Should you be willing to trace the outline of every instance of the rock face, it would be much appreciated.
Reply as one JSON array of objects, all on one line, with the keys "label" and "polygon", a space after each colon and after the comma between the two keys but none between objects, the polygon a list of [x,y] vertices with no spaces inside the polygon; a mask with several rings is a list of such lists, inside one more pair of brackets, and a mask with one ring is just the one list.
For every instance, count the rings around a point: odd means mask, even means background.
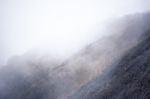
[{"label": "rock face", "polygon": [[150,97],[150,31],[146,31],[146,33],[141,38],[141,42],[136,46],[130,50],[126,54],[116,66],[114,66],[112,70],[107,71],[107,73],[103,75],[102,75],[95,80],[84,86],[80,89],[80,91],[75,94],[71,99],[149,99]]},{"label": "rock face", "polygon": [[[35,61],[30,55],[20,56],[12,60],[12,61],[2,68],[0,68],[0,99],[73,99],[108,99],[125,99],[129,98],[134,99],[142,99],[141,97],[147,98],[149,94],[149,67],[148,69],[150,55],[149,51],[150,43],[149,39],[150,19],[150,13],[146,14],[140,14],[128,16],[113,23],[108,26],[108,32],[113,32],[109,36],[99,40],[90,45],[83,49],[78,53],[66,61],[61,64],[57,64],[57,60],[50,62],[45,62],[43,58]],[[133,98],[132,96],[139,96]]]},{"label": "rock face", "polygon": [[60,86],[62,82],[63,83],[65,87],[62,91],[62,92],[64,96],[65,91],[67,91],[67,97],[63,98],[61,96],[61,99],[65,99],[70,95],[74,93],[80,89],[80,87],[84,85],[98,76],[103,74],[105,71],[110,69],[112,64],[117,64],[121,57],[132,48],[138,44],[141,40],[140,37],[145,33],[142,31],[147,31],[150,27],[150,16],[149,12],[148,14],[142,14],[130,15],[119,19],[114,22],[109,26],[108,27],[108,31],[106,32],[114,32],[110,35],[104,38],[99,40],[88,46],[84,49],[82,50],[74,56],[70,58],[70,60],[58,69],[54,71],[57,76],[60,73],[64,75],[58,76],[57,77],[62,80],[57,82],[59,82],[58,86],[59,84]]}]

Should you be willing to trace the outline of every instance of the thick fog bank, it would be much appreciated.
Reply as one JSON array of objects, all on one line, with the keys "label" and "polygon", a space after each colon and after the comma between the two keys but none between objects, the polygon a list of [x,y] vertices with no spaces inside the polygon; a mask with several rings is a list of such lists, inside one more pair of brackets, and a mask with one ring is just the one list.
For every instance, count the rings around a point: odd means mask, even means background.
[{"label": "thick fog bank", "polygon": [[[149,36],[148,32],[150,28],[150,13],[145,13],[143,14],[135,14],[126,16],[122,18],[116,20],[108,25],[105,32],[111,32],[109,35],[96,41],[89,45],[67,60],[63,62],[59,59],[49,56],[41,57],[37,55],[33,56],[29,54],[13,57],[7,64],[7,65],[0,68],[0,99],[69,99],[71,95],[74,96],[70,98],[77,99],[95,99],[104,98],[108,96],[115,98],[121,99],[125,96],[130,96],[127,92],[131,93],[137,91],[134,88],[142,88],[140,87],[134,87],[140,81],[144,81],[144,78],[146,83],[142,83],[144,89],[147,82],[148,72],[145,72],[147,66],[148,69],[149,51]],[[147,32],[147,38],[143,39],[143,35]],[[106,70],[108,74],[111,70],[112,76],[107,75]],[[144,92],[148,93],[146,89],[140,90]],[[98,80],[88,83],[97,78]],[[132,83],[136,81],[133,80],[136,79],[137,83]],[[128,87],[133,88],[133,89],[129,90]],[[137,61],[138,65],[134,65]],[[129,83],[129,87],[127,84],[129,81],[131,84]],[[120,90],[113,91],[118,88]],[[142,97],[146,94],[141,94]],[[106,75],[106,76],[100,76],[100,75]],[[144,74],[142,77],[142,72]],[[139,79],[136,77],[141,77]],[[127,54],[130,53],[130,55]]]}]

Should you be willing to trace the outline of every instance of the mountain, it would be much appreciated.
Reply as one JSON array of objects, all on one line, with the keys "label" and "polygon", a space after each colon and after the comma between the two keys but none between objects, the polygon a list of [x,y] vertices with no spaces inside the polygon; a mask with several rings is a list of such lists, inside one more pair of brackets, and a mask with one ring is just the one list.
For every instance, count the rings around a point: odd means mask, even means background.
[{"label": "mountain", "polygon": [[[124,54],[120,61],[116,64],[112,64],[112,68],[108,70],[102,75],[99,76],[94,80],[85,85],[75,94],[70,98],[73,99],[149,99],[150,97],[150,27],[149,30],[143,31],[142,30],[143,34],[140,38],[140,42],[135,46]],[[150,20],[147,20],[147,22],[150,21]]]},{"label": "mountain", "polygon": [[[133,75],[137,74],[136,71],[140,73],[142,79],[142,77],[149,77],[147,76],[142,76],[138,67],[134,66],[136,61],[139,65],[145,63],[142,63],[148,61],[148,56],[144,56],[144,51],[148,55],[145,51],[148,50],[148,42],[149,36],[148,32],[150,28],[150,13],[146,13],[142,14],[138,14],[128,15],[115,20],[106,27],[106,32],[111,34],[94,42],[83,49],[74,55],[64,62],[60,63],[60,60],[54,59],[47,56],[43,58],[37,55],[36,54],[33,58],[30,54],[14,57],[9,61],[7,65],[0,68],[0,99],[71,99],[97,99],[109,96],[109,94],[118,97],[117,94],[121,96],[121,90],[123,95],[129,89],[124,89],[126,85],[119,82],[131,81],[131,83],[135,81],[130,80]],[[139,56],[143,55],[142,60],[136,60],[135,56]],[[125,69],[131,67],[136,68],[135,69],[123,70]],[[133,76],[133,79],[137,77],[141,77],[136,75],[138,76]],[[116,88],[120,88],[114,92],[115,88]],[[128,66],[124,67],[124,64]],[[132,75],[132,70],[134,71]],[[148,73],[144,74],[148,75]]]},{"label": "mountain", "polygon": [[[141,36],[145,34],[145,31],[148,31],[150,28],[150,17],[150,13],[145,13],[147,14],[138,14],[125,16],[122,18],[116,20],[110,24],[109,24],[107,28],[108,28],[106,32],[112,32],[111,35],[107,36],[104,38],[100,39],[83,49],[75,55],[72,57],[65,63],[58,68],[53,72],[55,72],[54,77],[60,73],[60,72],[64,75],[58,76],[58,85],[61,85],[63,82],[63,86],[66,86],[62,88],[62,95],[60,99],[66,99],[71,95],[75,93],[83,86],[87,84],[89,82],[101,75],[105,74],[105,72],[107,72],[112,69],[128,51],[139,43],[141,42]],[[62,98],[65,93],[67,93],[67,97]]]}]

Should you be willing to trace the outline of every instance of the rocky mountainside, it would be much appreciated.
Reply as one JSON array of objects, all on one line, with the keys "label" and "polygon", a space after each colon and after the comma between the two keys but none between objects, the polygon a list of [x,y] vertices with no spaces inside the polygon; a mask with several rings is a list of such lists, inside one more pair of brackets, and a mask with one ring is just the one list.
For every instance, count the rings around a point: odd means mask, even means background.
[{"label": "rocky mountainside", "polygon": [[[69,98],[78,99],[102,99],[106,97],[116,99],[126,99],[123,97],[130,96],[129,93],[133,93],[138,94],[135,92],[140,90],[144,93],[141,96],[147,95],[148,91],[144,87],[148,85],[148,81],[144,81],[143,79],[148,80],[148,71],[146,72],[143,70],[148,70],[148,63],[149,59],[148,54],[149,36],[148,32],[150,28],[150,13],[146,13],[142,14],[129,15],[119,19],[111,23],[107,28],[106,32],[111,32],[111,35],[105,37],[89,45],[85,48],[72,57],[61,64],[58,64],[56,60],[48,62],[43,61],[43,58],[36,60],[29,55],[21,56],[14,58],[5,66],[0,69],[0,99],[71,99]],[[139,84],[143,84],[143,89],[138,89],[142,87],[138,87]],[[138,83],[143,81],[147,83]],[[147,36],[142,36],[145,34]],[[137,63],[139,65],[134,65]]]},{"label": "rocky mountainside", "polygon": [[105,74],[101,75],[91,82],[81,88],[71,99],[149,99],[150,97],[150,30],[148,31],[146,31],[141,38],[141,42],[134,47],[125,54],[121,59],[117,65],[114,65],[112,69],[106,72]]},{"label": "rocky mountainside", "polygon": [[[61,70],[62,75],[57,78],[62,80],[57,84],[60,85],[63,83],[65,87],[62,91],[62,95],[64,95],[65,91],[67,91],[67,95],[73,94],[77,91],[84,85],[96,78],[97,76],[105,74],[106,71],[111,70],[113,64],[115,66],[126,53],[140,42],[142,41],[141,36],[145,34],[145,31],[148,31],[150,28],[150,17],[150,13],[145,13],[147,14],[142,14],[130,15],[123,18],[118,19],[108,26],[110,28],[106,31],[109,32],[114,32],[110,35],[104,38],[99,40],[88,46],[84,49],[82,50],[74,56],[69,59],[65,64],[55,71],[54,72],[56,76]],[[66,82],[66,81],[70,83],[66,83]],[[66,99],[66,96],[65,98],[62,99]]]}]

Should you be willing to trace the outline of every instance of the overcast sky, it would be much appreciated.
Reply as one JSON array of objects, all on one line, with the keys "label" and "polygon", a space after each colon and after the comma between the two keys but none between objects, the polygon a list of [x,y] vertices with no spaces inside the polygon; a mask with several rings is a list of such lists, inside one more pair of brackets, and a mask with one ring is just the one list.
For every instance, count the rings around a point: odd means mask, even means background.
[{"label": "overcast sky", "polygon": [[102,21],[108,18],[114,17],[131,13],[142,12],[148,11],[150,8],[150,0],[0,0],[0,64],[4,64],[11,56],[16,55],[20,55],[28,51],[34,50],[47,51],[55,55],[62,56],[68,56],[76,52],[81,48],[91,42],[94,41],[98,34],[100,36],[106,35],[102,32],[98,32],[99,28],[100,28],[98,24]]}]

